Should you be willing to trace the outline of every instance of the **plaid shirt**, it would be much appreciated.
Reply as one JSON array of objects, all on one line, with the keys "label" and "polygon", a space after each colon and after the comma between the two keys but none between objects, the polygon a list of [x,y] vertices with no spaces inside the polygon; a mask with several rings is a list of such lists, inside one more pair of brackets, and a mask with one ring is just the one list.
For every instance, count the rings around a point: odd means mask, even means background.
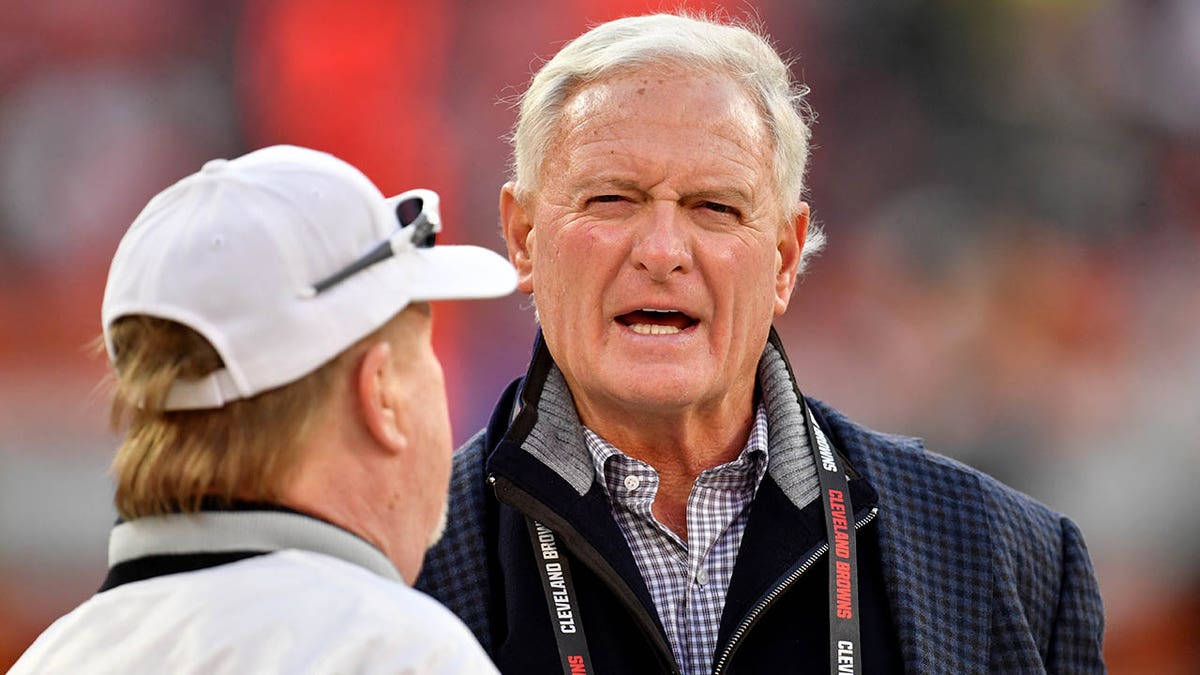
[{"label": "plaid shirt", "polygon": [[725,599],[752,502],[768,464],[766,409],[759,403],[747,444],[734,461],[703,471],[695,482],[687,504],[687,542],[656,520],[651,510],[658,488],[658,474],[650,465],[628,456],[585,427],[586,444],[612,506],[613,515],[624,534],[654,602],[679,666],[685,674],[710,673]]}]

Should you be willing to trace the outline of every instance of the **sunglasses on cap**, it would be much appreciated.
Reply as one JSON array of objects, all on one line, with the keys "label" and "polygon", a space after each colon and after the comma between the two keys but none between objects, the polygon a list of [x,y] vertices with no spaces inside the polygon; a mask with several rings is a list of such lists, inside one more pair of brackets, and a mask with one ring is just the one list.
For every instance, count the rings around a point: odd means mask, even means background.
[{"label": "sunglasses on cap", "polygon": [[437,233],[441,230],[438,193],[428,189],[413,189],[388,199],[400,226],[394,234],[361,257],[338,271],[313,285],[310,290],[313,296],[320,294],[341,282],[373,265],[412,248],[430,248],[434,246]]}]

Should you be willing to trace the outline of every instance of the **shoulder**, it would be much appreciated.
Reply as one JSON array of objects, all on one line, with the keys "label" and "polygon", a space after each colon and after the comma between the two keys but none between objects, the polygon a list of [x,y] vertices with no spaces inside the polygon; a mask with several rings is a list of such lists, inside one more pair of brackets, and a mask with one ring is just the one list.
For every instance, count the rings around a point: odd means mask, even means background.
[{"label": "shoulder", "polygon": [[437,602],[417,591],[340,559],[313,552],[288,550],[199,571],[136,582],[97,595],[50,628],[29,651],[15,672],[76,672],[81,664],[90,672],[254,672],[349,671],[365,673],[405,672],[493,672],[485,654],[465,626]]},{"label": "shoulder", "polygon": [[286,616],[289,626],[284,630],[300,645],[288,652],[280,672],[299,672],[320,664],[317,670],[375,673],[405,672],[458,673],[493,672],[485,653],[466,626],[448,609],[429,596],[398,581],[383,578],[363,568],[323,554],[288,549],[259,559],[265,564],[254,576],[263,578],[268,570],[277,578],[282,577],[278,593],[281,604],[274,613],[269,609],[261,614],[266,638],[277,631],[266,623]]},{"label": "shoulder", "polygon": [[[488,672],[486,655],[465,625],[435,599],[398,581],[383,578],[361,567],[333,557],[307,551],[289,550],[254,559],[262,561],[261,569],[244,571],[245,580],[265,585],[269,593],[253,602],[255,609],[244,608],[242,613],[257,615],[256,626],[250,626],[240,637],[244,644],[258,631],[254,644],[270,645],[285,635],[295,646],[282,653],[264,648],[266,655],[277,654],[281,660],[279,672],[298,672],[311,669],[334,672],[350,671],[364,673],[412,672],[444,673]],[[212,631],[228,630],[227,620],[217,617]],[[261,670],[256,665],[245,672]]]},{"label": "shoulder", "polygon": [[[263,599],[267,609],[260,612],[262,636],[253,643],[270,645],[283,632],[294,647],[280,654],[279,672],[299,672],[311,669],[332,672],[386,673],[399,672],[448,673],[492,672],[486,655],[464,624],[436,600],[400,582],[381,577],[361,567],[319,553],[291,550],[262,557],[276,575],[290,577],[277,590],[280,604],[273,612],[268,598]],[[269,625],[283,620],[288,624],[283,629]],[[244,672],[260,671],[257,665]],[[240,638],[245,641],[254,629]],[[267,654],[280,652],[265,648]]]},{"label": "shoulder", "polygon": [[962,462],[927,449],[920,439],[880,432],[860,425],[826,404],[814,400],[810,402],[838,446],[849,458],[851,463],[865,475],[876,488],[901,504],[907,504],[923,495],[936,495],[941,502],[956,502],[969,501],[985,510],[997,525],[1026,529],[1030,527],[1058,534],[1062,517],[1031,497]]},{"label": "shoulder", "polygon": [[313,663],[327,664],[331,670],[340,671],[344,668],[363,673],[417,672],[428,673],[487,673],[494,672],[484,651],[465,624],[443,605],[423,592],[400,583],[380,578],[365,570],[362,577],[355,569],[353,579],[345,578],[325,589],[319,605],[325,618],[317,620],[310,638],[320,644],[323,635],[335,636],[314,660],[303,659],[296,661],[297,671]]}]

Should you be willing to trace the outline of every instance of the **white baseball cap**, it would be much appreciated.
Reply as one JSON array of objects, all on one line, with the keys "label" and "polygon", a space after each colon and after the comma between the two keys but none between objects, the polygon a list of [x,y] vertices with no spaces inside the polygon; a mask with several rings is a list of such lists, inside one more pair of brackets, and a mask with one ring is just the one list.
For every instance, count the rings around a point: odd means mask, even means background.
[{"label": "white baseball cap", "polygon": [[176,381],[163,406],[168,410],[216,408],[301,379],[386,323],[410,303],[435,300],[500,297],[514,291],[517,275],[506,259],[492,251],[474,246],[434,246],[433,239],[440,226],[437,194],[428,190],[413,190],[387,200],[365,174],[330,154],[294,146],[271,146],[232,160],[215,159],[154,197],[127,230],[112,261],[102,305],[102,320],[110,361],[114,356],[110,330],[114,321],[127,315],[147,315],[182,323],[209,340],[224,362],[224,368],[201,379]]}]

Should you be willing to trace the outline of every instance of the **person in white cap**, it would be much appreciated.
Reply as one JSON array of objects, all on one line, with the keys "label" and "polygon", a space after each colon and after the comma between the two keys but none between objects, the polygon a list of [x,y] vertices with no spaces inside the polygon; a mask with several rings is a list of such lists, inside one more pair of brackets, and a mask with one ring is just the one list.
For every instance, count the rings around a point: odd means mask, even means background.
[{"label": "person in white cap", "polygon": [[328,154],[294,146],[274,146],[229,161],[216,159],[153,198],[127,231],[112,262],[102,308],[104,341],[115,372],[114,423],[129,426],[113,465],[119,521],[110,534],[108,575],[98,593],[52,625],[18,661],[12,672],[379,673],[494,673],[494,668],[466,627],[438,603],[411,588],[426,550],[444,527],[452,446],[442,371],[431,345],[431,300],[497,297],[513,291],[517,279],[510,264],[494,252],[472,246],[434,246],[440,223],[436,193],[417,189],[388,200],[359,170]]}]

